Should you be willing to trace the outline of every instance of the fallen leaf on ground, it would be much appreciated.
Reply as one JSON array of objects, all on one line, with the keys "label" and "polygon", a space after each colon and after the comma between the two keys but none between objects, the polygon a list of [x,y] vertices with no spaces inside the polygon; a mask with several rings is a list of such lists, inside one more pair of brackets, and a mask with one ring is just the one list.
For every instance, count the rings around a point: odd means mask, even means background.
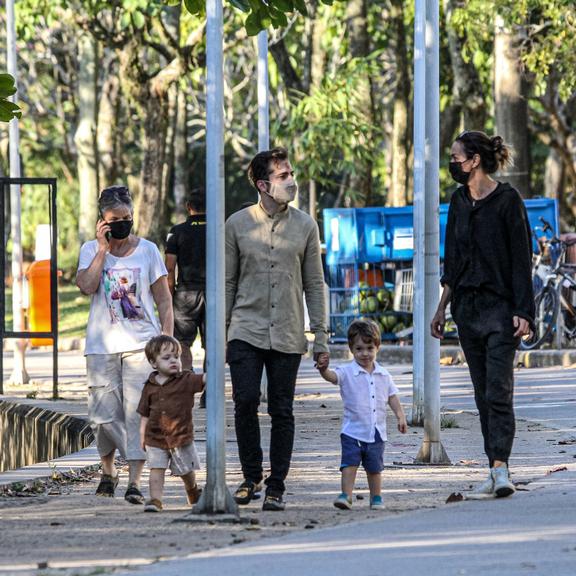
[{"label": "fallen leaf on ground", "polygon": [[450,494],[446,500],[446,503],[450,503],[459,502],[464,500],[464,496],[461,493],[457,492],[452,492],[454,493]]}]

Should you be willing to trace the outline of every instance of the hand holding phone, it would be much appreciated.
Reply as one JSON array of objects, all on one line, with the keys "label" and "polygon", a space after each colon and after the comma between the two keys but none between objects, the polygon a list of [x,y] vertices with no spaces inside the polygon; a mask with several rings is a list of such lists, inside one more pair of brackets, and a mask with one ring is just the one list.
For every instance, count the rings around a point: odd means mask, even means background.
[{"label": "hand holding phone", "polygon": [[101,218],[97,221],[96,232],[96,238],[99,244],[108,250],[109,243],[111,236],[111,232],[110,227],[106,221]]}]

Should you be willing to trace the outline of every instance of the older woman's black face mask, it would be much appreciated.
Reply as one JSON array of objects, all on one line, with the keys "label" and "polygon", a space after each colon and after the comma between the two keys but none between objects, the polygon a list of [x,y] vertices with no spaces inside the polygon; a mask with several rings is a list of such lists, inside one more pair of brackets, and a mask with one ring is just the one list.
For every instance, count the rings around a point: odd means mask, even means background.
[{"label": "older woman's black face mask", "polygon": [[115,239],[124,239],[128,237],[131,231],[133,224],[133,220],[120,220],[118,221],[113,221],[107,223],[110,229],[111,236]]}]

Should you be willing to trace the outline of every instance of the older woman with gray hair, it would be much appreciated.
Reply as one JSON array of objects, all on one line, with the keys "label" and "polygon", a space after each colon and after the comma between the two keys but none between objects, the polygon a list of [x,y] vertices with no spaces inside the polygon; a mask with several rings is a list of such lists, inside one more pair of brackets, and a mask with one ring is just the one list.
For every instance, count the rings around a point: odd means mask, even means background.
[{"label": "older woman with gray hair", "polygon": [[[144,347],[150,338],[161,333],[173,335],[173,312],[165,265],[156,244],[131,233],[133,222],[133,203],[128,189],[123,186],[113,186],[102,190],[99,199],[100,218],[96,226],[96,239],[86,242],[81,248],[76,282],[82,293],[91,296],[90,313],[87,326],[85,354],[87,367],[88,401],[88,416],[95,435],[102,466],[102,476],[95,494],[112,498],[119,480],[114,461],[116,449],[129,463],[129,477],[125,498],[129,503],[138,504],[145,502],[140,489],[140,479],[146,456],[140,444],[139,430],[140,416],[136,413],[142,389],[150,371],[144,352]],[[156,315],[154,305],[158,310],[159,321]]]}]

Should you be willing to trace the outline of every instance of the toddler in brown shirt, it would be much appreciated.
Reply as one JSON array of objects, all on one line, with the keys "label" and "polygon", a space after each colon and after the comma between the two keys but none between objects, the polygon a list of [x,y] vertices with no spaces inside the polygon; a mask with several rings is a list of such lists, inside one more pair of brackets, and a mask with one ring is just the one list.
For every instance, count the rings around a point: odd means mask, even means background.
[{"label": "toddler in brown shirt", "polygon": [[196,483],[195,472],[200,466],[193,433],[192,408],[194,404],[194,394],[202,392],[205,386],[205,375],[182,370],[180,343],[175,339],[166,335],[160,335],[149,340],[145,348],[146,357],[154,369],[144,386],[137,411],[141,416],[140,434],[143,449],[146,450],[150,471],[149,482],[150,499],[145,503],[144,512],[160,512],[162,508],[162,500],[165,472],[168,466],[173,474],[181,477],[185,485],[188,501],[191,506],[198,501],[201,492]]}]

